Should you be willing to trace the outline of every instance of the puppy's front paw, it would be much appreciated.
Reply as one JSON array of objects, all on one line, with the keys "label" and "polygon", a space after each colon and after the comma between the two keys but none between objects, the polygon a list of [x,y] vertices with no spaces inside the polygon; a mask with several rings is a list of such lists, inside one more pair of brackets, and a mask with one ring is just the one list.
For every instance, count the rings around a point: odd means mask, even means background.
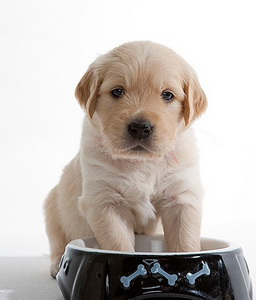
[{"label": "puppy's front paw", "polygon": [[100,248],[100,249],[117,251],[128,252],[135,252],[135,249],[133,244],[130,240],[120,239],[115,239],[115,238],[111,240],[106,240],[98,241]]},{"label": "puppy's front paw", "polygon": [[121,246],[120,250],[117,251],[130,252],[135,252],[135,250],[133,246],[131,245],[129,246]]},{"label": "puppy's front paw", "polygon": [[194,243],[187,243],[181,242],[171,243],[167,241],[167,246],[169,251],[172,252],[197,252],[201,251],[200,240],[199,242],[195,241]]},{"label": "puppy's front paw", "polygon": [[132,245],[127,244],[123,243],[125,244],[115,245],[111,245],[99,247],[102,249],[109,250],[117,251],[128,252],[135,252],[134,246]]}]

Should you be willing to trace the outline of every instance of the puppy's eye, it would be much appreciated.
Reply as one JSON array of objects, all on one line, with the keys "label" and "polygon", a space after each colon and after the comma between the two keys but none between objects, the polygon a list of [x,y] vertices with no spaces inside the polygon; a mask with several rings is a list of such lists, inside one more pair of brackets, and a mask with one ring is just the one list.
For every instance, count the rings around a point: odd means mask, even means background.
[{"label": "puppy's eye", "polygon": [[123,96],[124,94],[124,90],[121,88],[115,88],[117,89],[113,89],[111,92],[112,96],[116,98],[119,98]]},{"label": "puppy's eye", "polygon": [[163,91],[161,97],[162,95],[162,97],[165,101],[170,102],[174,99],[174,94],[172,92],[168,91]]}]

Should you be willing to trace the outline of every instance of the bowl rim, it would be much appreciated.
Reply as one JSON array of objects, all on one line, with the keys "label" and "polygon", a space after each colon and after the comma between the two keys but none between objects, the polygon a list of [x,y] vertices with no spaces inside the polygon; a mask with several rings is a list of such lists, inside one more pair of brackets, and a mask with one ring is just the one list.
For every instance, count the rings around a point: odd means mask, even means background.
[{"label": "bowl rim", "polygon": [[[187,255],[191,255],[216,254],[225,253],[235,251],[240,249],[241,247],[233,243],[227,242],[229,241],[214,238],[202,237],[201,240],[201,244],[205,246],[210,245],[215,245],[214,249],[207,249],[199,251],[193,252],[176,252],[158,251],[154,252],[148,251],[143,252],[141,251],[129,252],[123,251],[107,250],[91,247],[86,246],[86,242],[93,241],[97,247],[97,243],[95,237],[84,237],[86,238],[77,239],[70,241],[66,247],[72,249],[84,252],[103,254],[121,255],[134,256],[138,255],[139,256],[143,255],[146,256],[167,256],[180,255],[182,256]],[[135,239],[139,237],[145,236],[146,238],[151,239],[157,241],[163,242],[164,238],[162,234],[155,235],[153,236],[139,235],[135,234]]]}]

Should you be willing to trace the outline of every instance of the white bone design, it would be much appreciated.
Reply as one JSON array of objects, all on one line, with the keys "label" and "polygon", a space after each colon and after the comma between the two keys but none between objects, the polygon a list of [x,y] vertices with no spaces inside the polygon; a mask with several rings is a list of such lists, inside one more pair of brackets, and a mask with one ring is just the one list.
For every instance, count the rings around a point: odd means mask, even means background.
[{"label": "white bone design", "polygon": [[120,279],[121,282],[125,288],[129,288],[130,286],[130,282],[134,279],[142,275],[146,275],[147,274],[147,270],[145,269],[144,265],[140,264],[137,267],[137,271],[134,272],[134,273],[127,277],[126,276],[122,276]]},{"label": "white bone design", "polygon": [[176,282],[178,278],[179,277],[175,274],[169,274],[162,269],[159,263],[155,263],[151,269],[151,271],[154,275],[155,274],[159,273],[160,274],[167,279],[168,279],[168,284],[171,286],[175,285]]},{"label": "white bone design", "polygon": [[211,272],[209,267],[208,264],[203,262],[203,268],[199,271],[193,274],[191,273],[187,273],[186,277],[191,285],[195,284],[196,279],[201,276],[204,275],[210,275]]}]

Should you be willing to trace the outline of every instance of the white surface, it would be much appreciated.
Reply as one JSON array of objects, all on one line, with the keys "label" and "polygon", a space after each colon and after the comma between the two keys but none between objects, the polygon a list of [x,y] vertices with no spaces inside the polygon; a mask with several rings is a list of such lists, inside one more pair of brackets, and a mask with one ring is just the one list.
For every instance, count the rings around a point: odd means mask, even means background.
[{"label": "white surface", "polygon": [[256,266],[254,255],[256,245],[255,190],[256,174],[255,95],[256,44],[255,39],[255,5],[253,0],[228,1],[180,0],[173,1],[165,0],[154,1],[146,0],[96,0],[92,1],[76,0],[14,1],[4,0],[0,2],[0,55],[1,61],[0,80],[0,256],[39,255],[48,252],[47,240],[44,234],[44,225],[42,209],[43,200],[48,192],[57,182],[64,166],[78,151],[83,114],[73,95],[75,87],[89,64],[100,54],[123,42],[135,40],[152,40],[170,46],[184,57],[196,70],[202,85],[209,99],[209,110],[194,126],[198,137],[198,142],[201,153],[201,169],[203,182],[205,189],[203,230],[202,235],[232,241],[242,246],[246,256],[255,281]]},{"label": "white surface", "polygon": [[50,278],[48,270],[49,260],[47,257],[14,257],[10,258],[0,258],[0,300],[59,300],[63,299],[63,298],[57,284],[56,280]]}]

